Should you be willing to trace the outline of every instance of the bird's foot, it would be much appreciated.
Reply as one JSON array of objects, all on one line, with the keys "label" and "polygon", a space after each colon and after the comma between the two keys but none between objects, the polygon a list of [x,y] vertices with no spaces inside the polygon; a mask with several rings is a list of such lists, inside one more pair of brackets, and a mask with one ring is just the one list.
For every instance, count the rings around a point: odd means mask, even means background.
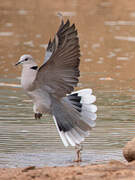
[{"label": "bird's foot", "polygon": [[82,145],[77,144],[75,147],[76,153],[77,153],[77,157],[76,160],[73,161],[78,163],[81,162],[82,162],[81,156],[81,152],[83,149]]},{"label": "bird's foot", "polygon": [[40,113],[35,113],[35,119],[37,120],[41,118],[42,116],[42,114]]}]

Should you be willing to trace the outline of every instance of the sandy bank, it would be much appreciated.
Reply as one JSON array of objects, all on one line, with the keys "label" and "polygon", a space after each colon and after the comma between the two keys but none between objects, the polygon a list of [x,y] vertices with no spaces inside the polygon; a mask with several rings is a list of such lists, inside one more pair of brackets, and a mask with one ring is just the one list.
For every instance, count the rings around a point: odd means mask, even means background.
[{"label": "sandy bank", "polygon": [[38,168],[34,167],[20,168],[8,168],[0,169],[0,180],[47,180],[96,180],[134,180],[135,178],[135,162],[129,163],[125,163],[118,161],[114,160],[107,163],[101,164],[82,166],[76,165],[78,166],[62,167],[48,167]]}]

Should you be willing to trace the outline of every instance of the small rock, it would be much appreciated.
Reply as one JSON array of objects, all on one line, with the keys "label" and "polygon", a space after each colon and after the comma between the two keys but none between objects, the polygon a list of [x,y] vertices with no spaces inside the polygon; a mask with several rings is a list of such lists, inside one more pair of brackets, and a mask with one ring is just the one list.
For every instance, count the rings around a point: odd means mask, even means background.
[{"label": "small rock", "polygon": [[135,138],[132,139],[132,140],[127,143],[123,149],[123,155],[128,162],[134,161],[135,159]]},{"label": "small rock", "polygon": [[114,165],[118,167],[125,167],[125,164],[123,162],[116,160],[112,160],[107,164],[112,165]]},{"label": "small rock", "polygon": [[75,174],[79,175],[82,175],[82,172],[78,172]]},{"label": "small rock", "polygon": [[25,168],[21,171],[24,172],[26,172],[30,170],[33,170],[37,167],[33,166],[30,166]]}]

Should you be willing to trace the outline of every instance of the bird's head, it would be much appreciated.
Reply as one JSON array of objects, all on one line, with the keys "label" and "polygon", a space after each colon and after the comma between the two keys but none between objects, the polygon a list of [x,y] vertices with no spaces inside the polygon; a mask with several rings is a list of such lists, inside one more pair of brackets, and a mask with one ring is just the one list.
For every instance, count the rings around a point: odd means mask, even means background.
[{"label": "bird's head", "polygon": [[34,62],[32,56],[30,55],[24,54],[26,55],[22,55],[19,60],[15,65],[24,64],[32,64]]}]

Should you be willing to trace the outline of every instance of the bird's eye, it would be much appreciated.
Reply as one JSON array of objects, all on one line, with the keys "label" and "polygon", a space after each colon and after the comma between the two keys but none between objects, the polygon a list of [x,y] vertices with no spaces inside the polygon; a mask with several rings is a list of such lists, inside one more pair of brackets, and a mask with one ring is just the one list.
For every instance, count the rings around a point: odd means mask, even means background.
[{"label": "bird's eye", "polygon": [[29,58],[25,58],[25,61],[29,60],[27,59]]}]

